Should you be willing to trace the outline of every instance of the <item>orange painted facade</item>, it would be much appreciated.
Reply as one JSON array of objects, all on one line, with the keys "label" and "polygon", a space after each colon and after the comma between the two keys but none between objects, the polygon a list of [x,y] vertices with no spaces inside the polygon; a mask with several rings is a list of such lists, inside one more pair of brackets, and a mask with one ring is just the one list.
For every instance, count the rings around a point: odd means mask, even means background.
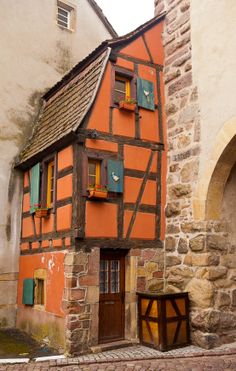
[{"label": "orange painted facade", "polygon": [[[88,289],[99,286],[97,271],[99,264],[99,254],[96,249],[113,248],[117,249],[122,248],[128,252],[143,247],[152,249],[155,244],[161,247],[165,229],[164,218],[166,163],[166,153],[165,118],[163,114],[164,100],[162,75],[163,55],[161,41],[162,21],[121,46],[116,55],[107,61],[94,102],[73,137],[62,146],[56,145],[46,157],[38,158],[32,164],[40,163],[40,209],[46,208],[47,216],[37,218],[37,211],[33,212],[30,198],[32,166],[25,170],[22,212],[21,254],[18,293],[18,304],[23,314],[25,306],[22,300],[24,279],[34,279],[36,272],[45,272],[44,280],[45,300],[39,309],[36,304],[28,307],[26,312],[42,310],[53,316],[65,317],[69,314],[80,313],[81,305],[94,304],[95,311],[99,309]],[[121,109],[114,97],[115,87],[117,76],[129,86],[131,98],[134,98],[134,111]],[[149,102],[149,96],[143,93],[144,105],[139,99],[138,80],[153,88],[153,106],[144,106]],[[78,252],[80,261],[73,260],[73,252]],[[100,187],[98,195],[94,196],[94,185]],[[68,308],[70,302],[76,303],[73,309]],[[54,98],[59,96],[60,91],[56,91]],[[80,279],[74,279],[75,272]],[[101,198],[102,187],[105,192]],[[87,260],[86,253],[90,254]]]}]

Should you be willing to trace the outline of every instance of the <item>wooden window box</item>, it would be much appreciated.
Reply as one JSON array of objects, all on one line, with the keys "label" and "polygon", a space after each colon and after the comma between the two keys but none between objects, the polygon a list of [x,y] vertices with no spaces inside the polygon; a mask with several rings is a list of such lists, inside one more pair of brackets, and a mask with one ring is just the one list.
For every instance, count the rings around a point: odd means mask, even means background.
[{"label": "wooden window box", "polygon": [[132,103],[124,101],[120,101],[119,104],[119,109],[133,112],[135,111],[135,105],[136,107],[135,103]]},{"label": "wooden window box", "polygon": [[165,351],[176,348],[185,346],[190,344],[189,313],[189,304],[188,293],[159,294],[155,293],[137,293],[138,297],[138,310],[139,332],[140,342],[145,345],[152,347],[161,351]]},{"label": "wooden window box", "polygon": [[44,208],[40,209],[36,209],[35,212],[35,217],[40,218],[46,218],[50,215],[48,213],[49,209],[47,208]]},{"label": "wooden window box", "polygon": [[88,198],[93,199],[107,199],[108,195],[108,191],[104,189],[94,188],[90,188],[92,189],[88,189]]}]

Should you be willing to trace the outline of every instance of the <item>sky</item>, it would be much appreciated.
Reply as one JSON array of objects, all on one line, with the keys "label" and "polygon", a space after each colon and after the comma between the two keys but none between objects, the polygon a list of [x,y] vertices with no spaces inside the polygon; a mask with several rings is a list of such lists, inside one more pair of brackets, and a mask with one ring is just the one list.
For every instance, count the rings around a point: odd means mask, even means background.
[{"label": "sky", "polygon": [[121,36],[135,29],[150,19],[154,17],[154,0],[96,0],[96,2],[102,10],[104,14],[107,18],[119,36]]}]

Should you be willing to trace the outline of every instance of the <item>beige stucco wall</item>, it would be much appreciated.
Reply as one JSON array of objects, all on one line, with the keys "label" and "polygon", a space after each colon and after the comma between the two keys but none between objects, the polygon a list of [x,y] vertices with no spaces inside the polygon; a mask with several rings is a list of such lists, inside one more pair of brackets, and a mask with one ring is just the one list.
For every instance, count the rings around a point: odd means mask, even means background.
[{"label": "beige stucco wall", "polygon": [[[93,50],[101,41],[112,37],[90,5],[86,0],[70,0],[69,2],[75,9],[76,19],[74,31],[70,31],[58,26],[56,20],[57,6],[57,0],[1,0],[1,14],[5,14],[1,20],[0,46],[1,53],[0,64],[0,95],[1,99],[0,108],[0,203],[1,210],[0,219],[0,297],[4,300],[0,304],[0,324],[14,325],[14,318],[17,276],[10,274],[18,271],[18,246],[20,230],[19,219],[21,199],[20,195],[21,181],[21,175],[12,170],[14,158],[27,140],[39,110],[39,97],[62,77],[64,73]],[[8,295],[4,294],[7,289]]]},{"label": "beige stucco wall", "polygon": [[236,4],[235,0],[191,0],[191,30],[192,48],[193,80],[198,89],[201,123],[201,144],[200,167],[200,179],[205,177],[206,167],[208,167],[208,160],[214,157],[216,139],[225,124],[230,120],[236,116],[235,94],[236,80],[236,50],[234,46],[236,29],[235,17],[236,11]]}]

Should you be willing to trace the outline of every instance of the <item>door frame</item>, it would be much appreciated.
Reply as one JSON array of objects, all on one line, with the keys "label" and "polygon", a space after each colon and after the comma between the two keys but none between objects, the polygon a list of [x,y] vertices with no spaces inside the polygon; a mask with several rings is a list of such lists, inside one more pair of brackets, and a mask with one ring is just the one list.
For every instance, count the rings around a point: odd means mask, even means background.
[{"label": "door frame", "polygon": [[100,285],[99,288],[99,300],[98,331],[98,342],[99,344],[104,343],[117,341],[122,340],[125,338],[125,303],[126,281],[126,261],[125,257],[128,252],[128,250],[124,249],[100,249],[99,271],[100,273],[100,262],[102,258],[110,260],[114,259],[119,258],[120,262],[120,268],[121,272],[120,281],[121,279],[120,284],[123,289],[120,294],[121,296],[121,303],[122,307],[121,312],[121,337],[112,339],[105,340],[100,338]]}]

